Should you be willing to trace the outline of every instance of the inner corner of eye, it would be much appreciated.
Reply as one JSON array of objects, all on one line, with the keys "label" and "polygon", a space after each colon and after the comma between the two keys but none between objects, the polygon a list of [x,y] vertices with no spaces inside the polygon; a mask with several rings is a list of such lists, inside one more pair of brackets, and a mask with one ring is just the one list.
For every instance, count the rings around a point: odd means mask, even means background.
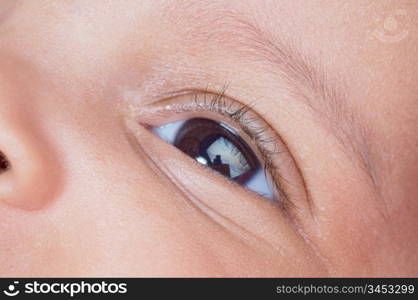
[{"label": "inner corner of eye", "polygon": [[152,132],[167,142],[171,144],[201,164],[208,167],[244,187],[255,192],[268,199],[273,200],[274,196],[267,180],[265,172],[259,159],[250,146],[231,128],[225,124],[214,120],[202,118],[192,118],[192,119],[177,121],[160,126],[152,128]]}]

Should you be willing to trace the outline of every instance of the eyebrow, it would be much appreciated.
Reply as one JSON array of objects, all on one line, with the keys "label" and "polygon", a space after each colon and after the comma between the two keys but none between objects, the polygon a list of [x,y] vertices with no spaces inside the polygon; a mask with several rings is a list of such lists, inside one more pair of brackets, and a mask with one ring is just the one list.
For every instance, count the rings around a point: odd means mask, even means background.
[{"label": "eyebrow", "polygon": [[285,88],[296,98],[304,103],[313,111],[319,123],[338,140],[342,150],[346,152],[355,161],[379,196],[377,166],[371,151],[370,137],[372,133],[360,111],[356,111],[349,101],[349,94],[343,77],[334,77],[324,69],[319,57],[314,58],[303,54],[294,43],[282,40],[259,26],[255,18],[251,19],[230,9],[221,8],[217,4],[197,1],[190,3],[186,0],[181,3],[184,7],[175,6],[171,8],[174,13],[181,9],[190,15],[185,26],[189,26],[187,39],[205,44],[212,43],[224,45],[229,50],[238,53],[241,57],[261,65],[267,71],[280,76],[281,82],[285,81]]}]

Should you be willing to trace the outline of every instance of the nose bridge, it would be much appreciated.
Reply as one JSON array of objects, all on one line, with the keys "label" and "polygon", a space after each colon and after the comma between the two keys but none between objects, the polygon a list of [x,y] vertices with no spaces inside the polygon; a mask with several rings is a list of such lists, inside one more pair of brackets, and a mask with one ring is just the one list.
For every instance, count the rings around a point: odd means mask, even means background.
[{"label": "nose bridge", "polygon": [[29,90],[30,82],[29,77],[22,76],[26,69],[20,69],[20,64],[1,64],[0,69],[0,150],[3,155],[3,161],[7,161],[8,167],[0,173],[0,205],[8,205],[16,208],[28,210],[36,210],[45,206],[51,199],[52,192],[57,186],[58,181],[56,160],[40,128],[33,104],[35,95]]}]

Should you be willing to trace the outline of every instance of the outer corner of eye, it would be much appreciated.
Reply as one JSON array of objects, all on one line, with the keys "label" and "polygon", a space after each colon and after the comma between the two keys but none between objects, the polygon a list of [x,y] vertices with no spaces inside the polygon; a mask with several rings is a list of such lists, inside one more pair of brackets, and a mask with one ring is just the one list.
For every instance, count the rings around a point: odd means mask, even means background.
[{"label": "outer corner of eye", "polygon": [[152,132],[167,142],[171,144],[201,164],[210,168],[218,172],[228,179],[233,181],[246,188],[253,191],[269,200],[275,201],[275,196],[269,184],[266,173],[261,164],[260,160],[250,146],[231,128],[225,124],[210,119],[200,118],[194,118],[190,119],[173,122],[157,127],[152,127]]}]

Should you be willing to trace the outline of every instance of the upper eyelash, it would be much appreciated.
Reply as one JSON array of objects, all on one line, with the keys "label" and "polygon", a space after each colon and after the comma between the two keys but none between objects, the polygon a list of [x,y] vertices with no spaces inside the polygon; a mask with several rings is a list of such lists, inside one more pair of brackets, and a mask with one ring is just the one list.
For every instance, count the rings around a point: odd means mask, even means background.
[{"label": "upper eyelash", "polygon": [[259,124],[258,120],[253,117],[248,116],[248,112],[254,112],[253,108],[256,103],[255,101],[245,104],[230,99],[226,96],[227,84],[222,89],[217,92],[212,92],[207,88],[191,94],[193,102],[193,107],[190,107],[190,104],[184,104],[178,103],[165,110],[180,112],[201,111],[209,111],[217,113],[228,118],[239,125],[240,129],[254,142],[262,158],[264,172],[268,172],[271,176],[272,182],[280,200],[279,204],[286,208],[290,203],[289,198],[281,186],[279,179],[283,180],[274,163],[274,157],[280,154],[278,139],[277,135],[272,133],[267,133],[272,130],[267,123],[265,124]]}]

